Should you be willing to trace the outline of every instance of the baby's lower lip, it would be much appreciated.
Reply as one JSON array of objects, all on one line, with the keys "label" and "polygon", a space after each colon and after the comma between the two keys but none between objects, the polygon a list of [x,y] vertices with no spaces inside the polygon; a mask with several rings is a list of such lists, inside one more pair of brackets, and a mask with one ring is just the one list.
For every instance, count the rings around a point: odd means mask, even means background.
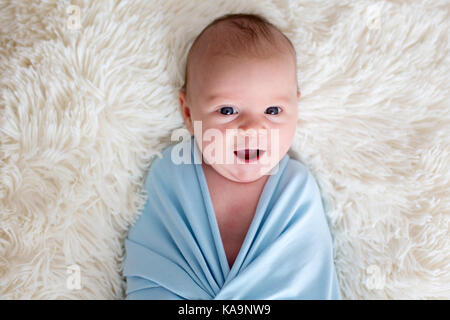
[{"label": "baby's lower lip", "polygon": [[[238,156],[238,151],[234,151],[235,156],[246,163],[249,163],[258,161],[265,151],[257,149],[256,151],[253,150],[252,150],[254,154],[256,152],[256,156],[255,156],[252,158],[250,158],[250,150],[248,149],[244,150],[246,151],[242,150],[240,153],[241,156]],[[245,151],[245,159],[243,156]]]}]

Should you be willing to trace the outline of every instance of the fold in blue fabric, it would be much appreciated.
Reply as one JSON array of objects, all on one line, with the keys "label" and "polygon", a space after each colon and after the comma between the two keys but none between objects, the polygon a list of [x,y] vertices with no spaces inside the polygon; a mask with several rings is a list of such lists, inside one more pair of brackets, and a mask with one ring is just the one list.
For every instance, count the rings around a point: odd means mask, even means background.
[{"label": "fold in blue fabric", "polygon": [[[175,299],[202,300],[249,300],[340,299],[339,288],[334,264],[332,238],[326,219],[318,186],[313,176],[303,164],[286,154],[278,164],[278,170],[268,178],[262,192],[252,221],[239,252],[231,269],[228,264],[202,165],[198,161],[201,154],[193,136],[191,138],[168,147],[162,153],[162,157],[153,160],[145,180],[145,189],[148,197],[143,210],[130,230],[125,241],[125,256],[123,273],[127,281],[126,299],[170,300]],[[175,164],[171,159],[173,147],[182,147],[190,152],[190,163]]]}]

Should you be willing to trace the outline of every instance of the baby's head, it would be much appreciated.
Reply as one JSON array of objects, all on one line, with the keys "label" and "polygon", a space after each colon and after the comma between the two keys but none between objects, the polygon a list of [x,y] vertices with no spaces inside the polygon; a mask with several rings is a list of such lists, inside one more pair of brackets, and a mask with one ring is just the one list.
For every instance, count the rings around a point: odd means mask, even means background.
[{"label": "baby's head", "polygon": [[[298,102],[300,95],[297,80],[297,66],[295,50],[290,41],[272,24],[260,16],[243,14],[232,14],[216,19],[198,35],[187,56],[185,82],[179,94],[181,112],[187,128],[195,138],[206,164],[211,166],[221,175],[235,182],[251,182],[259,179],[277,165],[290,148],[295,132],[298,116]],[[249,150],[245,161],[245,149]]]}]

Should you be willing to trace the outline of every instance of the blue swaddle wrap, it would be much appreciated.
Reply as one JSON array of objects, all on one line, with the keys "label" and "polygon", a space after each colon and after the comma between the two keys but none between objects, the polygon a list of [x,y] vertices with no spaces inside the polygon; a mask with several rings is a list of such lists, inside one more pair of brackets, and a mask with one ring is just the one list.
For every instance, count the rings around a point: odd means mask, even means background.
[{"label": "blue swaddle wrap", "polygon": [[341,299],[334,265],[332,239],[326,220],[317,183],[306,167],[286,154],[280,162],[277,172],[269,176],[259,200],[255,214],[239,253],[231,269],[228,264],[204,173],[201,164],[194,162],[194,154],[199,157],[200,152],[192,135],[190,140],[179,142],[189,144],[191,163],[175,165],[171,160],[172,145],[162,152],[163,157],[154,159],[147,176],[145,186],[148,196],[144,209],[129,232],[125,242],[124,276],[127,280],[126,299],[244,299]]}]

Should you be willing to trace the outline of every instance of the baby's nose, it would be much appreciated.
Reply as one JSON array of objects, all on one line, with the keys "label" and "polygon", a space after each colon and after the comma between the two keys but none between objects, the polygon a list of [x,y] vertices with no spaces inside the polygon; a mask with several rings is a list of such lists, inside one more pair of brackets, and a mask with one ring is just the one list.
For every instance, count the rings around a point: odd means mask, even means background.
[{"label": "baby's nose", "polygon": [[238,128],[238,135],[244,137],[254,137],[258,135],[258,130],[255,128],[248,128],[244,129],[242,128]]},{"label": "baby's nose", "polygon": [[262,132],[260,132],[263,128],[261,122],[256,119],[252,118],[247,118],[244,122],[239,125],[238,130],[238,134],[244,136],[256,136]]},{"label": "baby's nose", "polygon": [[267,134],[267,131],[260,122],[254,120],[248,121],[243,125],[239,126],[237,132],[238,145],[246,146],[244,148],[250,148],[250,147],[254,148],[259,142],[264,140]]}]

